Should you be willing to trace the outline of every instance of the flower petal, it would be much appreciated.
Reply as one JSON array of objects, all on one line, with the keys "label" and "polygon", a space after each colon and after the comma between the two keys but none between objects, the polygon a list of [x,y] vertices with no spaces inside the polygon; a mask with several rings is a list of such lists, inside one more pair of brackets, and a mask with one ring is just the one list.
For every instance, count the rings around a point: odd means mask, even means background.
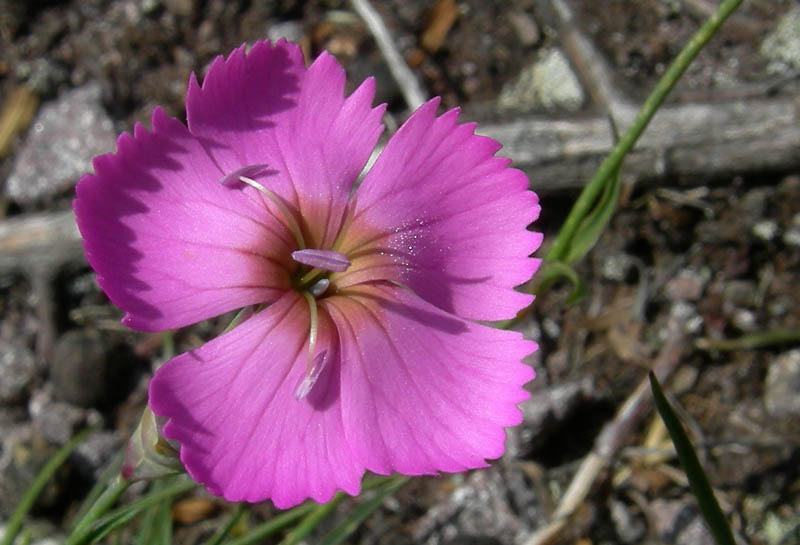
[{"label": "flower petal", "polygon": [[154,412],[169,419],[163,429],[164,436],[179,441],[181,460],[194,479],[205,484],[211,492],[232,501],[258,502],[270,498],[279,509],[294,506],[308,497],[320,502],[329,501],[338,487],[352,495],[359,492],[363,466],[353,455],[343,435],[339,388],[340,374],[338,339],[329,318],[320,314],[317,352],[328,351],[329,362],[308,395],[298,400],[295,394],[304,377],[307,362],[309,315],[307,303],[295,292],[290,292],[270,307],[252,317],[230,332],[189,353],[174,358],[157,371],[150,384],[150,403]]},{"label": "flower petal", "polygon": [[440,471],[457,471],[486,466],[486,459],[500,457],[504,451],[505,427],[518,425],[523,418],[517,405],[530,396],[522,386],[534,377],[533,369],[519,360],[536,349],[536,344],[522,339],[519,333],[493,329],[451,316],[400,287],[376,284],[356,286],[345,293],[320,301],[337,326],[341,356],[341,406],[345,437],[356,455],[373,472],[385,474],[395,471],[406,474],[431,474]]},{"label": "flower petal", "polygon": [[127,312],[124,322],[132,328],[144,330],[160,330],[184,326],[243,306],[275,300],[289,285],[288,271],[293,271],[295,266],[288,257],[295,243],[282,223],[268,212],[261,200],[219,185],[221,172],[185,126],[156,109],[152,119],[152,132],[137,124],[133,135],[120,135],[117,153],[100,156],[94,160],[95,174],[83,176],[77,187],[77,198],[73,205],[89,263],[97,273],[99,284],[114,303]]},{"label": "flower petal", "polygon": [[384,107],[371,108],[376,83],[369,78],[345,100],[344,95],[345,73],[333,57],[325,52],[306,70],[300,49],[295,44],[258,42],[246,54],[244,45],[237,49],[226,59],[218,57],[211,65],[201,87],[192,75],[187,95],[187,115],[190,131],[200,138],[226,173],[254,164],[268,164],[273,169],[269,176],[258,181],[280,196],[305,224],[308,248],[328,248],[335,239],[351,187],[368,159],[382,129],[381,118]]},{"label": "flower petal", "polygon": [[510,318],[532,301],[532,296],[516,292],[511,288],[529,280],[540,261],[527,257],[540,246],[541,235],[525,228],[538,217],[539,208],[537,195],[528,189],[530,183],[522,172],[508,168],[509,160],[493,156],[500,146],[494,140],[473,134],[475,124],[457,125],[458,111],[453,110],[437,118],[435,114],[438,100],[434,99],[421,107],[392,138],[356,193],[357,208],[343,243],[337,250],[348,255],[353,262],[346,274],[330,280],[341,288],[372,280],[384,279],[399,282],[442,309],[468,319],[495,320]]}]

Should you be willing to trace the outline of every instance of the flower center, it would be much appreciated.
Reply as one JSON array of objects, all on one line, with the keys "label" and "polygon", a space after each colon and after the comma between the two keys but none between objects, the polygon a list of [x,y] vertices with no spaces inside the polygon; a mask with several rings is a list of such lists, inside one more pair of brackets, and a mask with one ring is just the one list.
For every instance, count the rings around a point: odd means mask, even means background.
[{"label": "flower center", "polygon": [[[223,177],[219,182],[229,186],[239,181],[254,188],[263,194],[273,203],[294,236],[299,249],[291,253],[292,260],[301,265],[292,283],[292,287],[302,295],[309,307],[309,318],[308,353],[304,377],[295,389],[295,396],[299,401],[309,394],[326,366],[328,358],[327,349],[315,354],[316,343],[318,335],[318,310],[316,300],[325,295],[331,284],[328,275],[332,273],[344,273],[352,263],[345,254],[332,250],[306,248],[306,244],[300,227],[295,217],[276,194],[252,178],[268,166],[264,164],[245,166]],[[338,237],[333,247],[338,247]]]}]

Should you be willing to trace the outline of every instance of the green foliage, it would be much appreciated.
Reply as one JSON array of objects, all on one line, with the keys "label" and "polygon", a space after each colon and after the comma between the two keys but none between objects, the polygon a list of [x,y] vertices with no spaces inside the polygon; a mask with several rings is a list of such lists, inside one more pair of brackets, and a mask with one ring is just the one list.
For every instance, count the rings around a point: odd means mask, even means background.
[{"label": "green foliage", "polygon": [[650,372],[649,376],[656,407],[669,433],[676,450],[680,462],[688,478],[691,490],[698,502],[702,514],[715,540],[718,545],[735,545],[735,541],[729,525],[717,501],[707,477],[698,459],[692,444],[681,423],[662,391],[654,372]]}]

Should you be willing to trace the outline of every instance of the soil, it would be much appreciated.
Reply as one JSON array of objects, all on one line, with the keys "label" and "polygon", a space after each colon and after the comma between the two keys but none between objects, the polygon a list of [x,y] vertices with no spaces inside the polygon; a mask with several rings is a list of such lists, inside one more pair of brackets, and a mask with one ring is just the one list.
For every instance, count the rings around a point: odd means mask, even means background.
[{"label": "soil", "polygon": [[[583,384],[581,394],[537,429],[528,420],[519,433],[521,446],[487,476],[415,480],[363,525],[353,543],[519,543],[544,522],[597,435],[642,379],[678,322],[687,335],[677,376],[667,385],[736,532],[750,542],[774,545],[800,542],[800,417],[796,403],[773,382],[784,361],[796,357],[797,340],[768,342],[758,347],[727,347],[721,341],[774,331],[799,331],[800,319],[800,173],[788,170],[734,176],[702,186],[668,178],[642,188],[627,178],[620,207],[595,249],[576,269],[585,283],[585,296],[575,304],[568,302],[571,286],[559,284],[540,296],[522,329],[542,346],[531,362],[539,376],[531,385],[534,400],[563,385]],[[186,83],[191,72],[201,73],[218,54],[278,31],[297,37],[311,59],[324,48],[336,54],[347,70],[351,88],[369,74],[378,79],[379,97],[399,122],[407,115],[404,100],[369,32],[347,2],[327,0],[264,2],[209,0],[78,0],[21,2],[0,0],[0,109],[20,84],[31,87],[43,105],[88,82],[101,85],[103,108],[119,133],[148,120],[155,104],[183,120]],[[98,421],[116,447],[130,435],[144,405],[146,379],[165,349],[161,336],[133,333],[117,325],[120,314],[97,288],[87,265],[63,265],[43,290],[31,271],[0,273],[0,342],[35,353],[38,369],[22,397],[0,406],[0,430],[7,435],[0,460],[7,459],[11,431],[30,428],[34,403],[75,416],[74,427]],[[501,92],[546,49],[559,44],[559,33],[535,0],[458,1],[456,18],[437,48],[424,48],[421,38],[436,16],[431,2],[374,1],[375,6],[428,95],[442,95],[444,108],[461,106],[470,120],[497,121],[493,106]],[[675,459],[668,454],[653,461],[652,450],[669,449],[668,440],[647,443],[659,420],[651,415],[631,432],[607,475],[602,475],[563,542],[590,543],[689,543],[676,511],[694,506]],[[708,1],[644,0],[640,2],[571,0],[580,28],[610,64],[620,92],[638,103],[704,19]],[[669,100],[691,102],[795,92],[796,87],[777,87],[758,48],[764,36],[795,3],[756,1],[746,3],[696,61]],[[134,370],[114,383],[114,396],[79,392],[88,403],[43,403],[57,386],[47,371],[47,351],[40,338],[49,327],[56,347],[77,330],[102,332],[101,350]],[[110,455],[88,467],[81,461],[34,513],[44,535],[57,534]],[[27,204],[4,198],[5,219],[66,210],[74,192],[69,187]],[[198,495],[215,507],[196,521],[177,523],[177,543],[200,543],[230,510],[229,505]],[[551,241],[577,194],[565,191],[541,194],[543,214],[536,226]],[[454,504],[454,490],[496,486],[509,506],[506,519],[481,502]],[[220,333],[228,316],[176,332],[174,349],[181,353]],[[7,178],[28,134],[21,130],[0,163],[0,181]],[[484,508],[498,527],[473,528],[458,516]],[[252,522],[273,514],[269,504],[254,508]],[[58,439],[47,432],[41,452],[50,453]],[[525,36],[515,23],[520,17],[534,25]],[[0,520],[8,517],[10,502],[0,502]],[[589,102],[577,116],[603,107]],[[79,360],[75,373],[87,373],[87,361]],[[33,473],[15,472],[24,486]],[[0,483],[0,492],[19,489]],[[51,303],[43,313],[42,296]]]}]

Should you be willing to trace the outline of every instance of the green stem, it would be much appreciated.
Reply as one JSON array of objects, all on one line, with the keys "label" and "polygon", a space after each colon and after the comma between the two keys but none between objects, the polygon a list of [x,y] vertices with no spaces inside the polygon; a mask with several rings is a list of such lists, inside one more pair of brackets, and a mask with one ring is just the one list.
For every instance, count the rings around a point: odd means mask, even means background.
[{"label": "green stem", "polygon": [[719,340],[707,338],[698,339],[694,345],[699,349],[709,351],[713,350],[720,351],[745,350],[767,347],[776,345],[800,342],[800,330],[784,329],[779,329],[770,331],[747,334],[735,339],[727,339]]},{"label": "green stem", "polygon": [[131,484],[118,475],[109,486],[87,512],[76,526],[70,537],[65,543],[65,545],[71,545],[75,540],[83,535],[90,525],[106,513],[116,502],[122,494]]},{"label": "green stem", "polygon": [[743,0],[724,0],[714,14],[704,23],[674,60],[645,101],[633,123],[601,165],[579,196],[546,256],[546,260],[558,260],[563,259],[568,250],[571,241],[579,227],[582,220],[588,214],[607,180],[621,164],[625,156],[633,147],[669,93],[693,60],[732,12],[741,4]]},{"label": "green stem", "polygon": [[17,505],[8,522],[5,533],[0,545],[11,545],[19,532],[24,518],[33,506],[37,498],[59,468],[73,451],[87,436],[90,430],[86,429],[76,435],[53,455],[39,472],[31,485],[26,491],[18,505]]}]

